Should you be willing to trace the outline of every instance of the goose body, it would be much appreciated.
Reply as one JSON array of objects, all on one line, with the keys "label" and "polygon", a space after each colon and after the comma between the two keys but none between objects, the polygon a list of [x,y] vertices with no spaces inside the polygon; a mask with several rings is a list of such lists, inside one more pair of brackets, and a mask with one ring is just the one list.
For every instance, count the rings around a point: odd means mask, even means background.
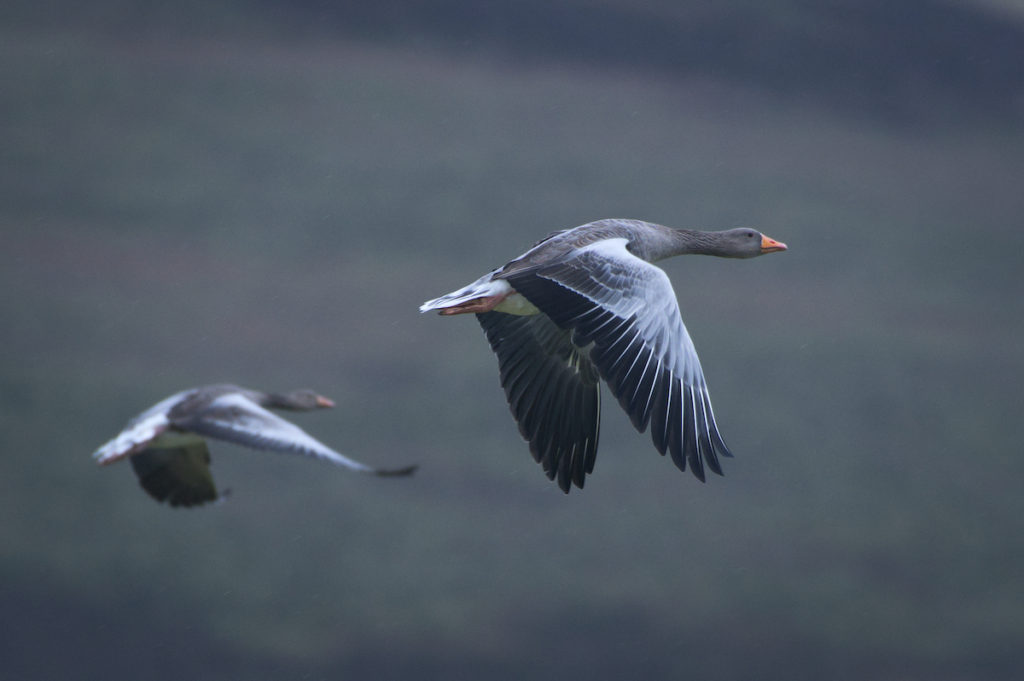
[{"label": "goose body", "polygon": [[92,455],[99,465],[108,465],[128,457],[143,488],[157,500],[175,506],[193,506],[215,500],[220,496],[209,469],[210,457],[205,439],[217,439],[257,449],[299,454],[318,458],[359,472],[377,475],[406,475],[415,471],[415,466],[393,470],[373,468],[342,455],[268,409],[273,408],[303,411],[334,406],[332,401],[311,391],[299,390],[282,394],[266,393],[226,384],[204,386],[182,391],[164,399],[132,419],[118,435],[97,449]]},{"label": "goose body", "polygon": [[785,245],[747,227],[717,232],[675,229],[639,220],[604,219],[552,234],[515,259],[465,287],[421,305],[421,312],[436,310],[443,315],[475,313],[498,359],[501,380],[511,411],[536,460],[565,493],[574,485],[581,488],[595,464],[600,426],[600,380],[604,380],[640,433],[650,427],[655,448],[703,481],[705,467],[721,475],[719,456],[732,456],[716,424],[703,372],[693,343],[681,317],[673,288],[665,272],[651,263],[676,255],[697,254],[745,259],[786,249]]}]

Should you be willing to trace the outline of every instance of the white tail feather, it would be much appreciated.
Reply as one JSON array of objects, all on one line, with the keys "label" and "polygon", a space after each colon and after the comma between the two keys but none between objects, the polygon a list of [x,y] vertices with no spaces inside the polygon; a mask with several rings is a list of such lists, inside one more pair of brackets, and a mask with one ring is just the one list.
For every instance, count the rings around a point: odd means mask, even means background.
[{"label": "white tail feather", "polygon": [[161,413],[156,413],[135,422],[114,438],[95,451],[92,456],[101,465],[108,465],[137,451],[152,442],[155,438],[166,430],[169,424],[166,415]]},{"label": "white tail feather", "polygon": [[512,291],[511,286],[504,279],[492,279],[492,272],[471,284],[441,297],[423,303],[419,308],[420,312],[424,312],[448,308],[481,297],[507,294]]}]

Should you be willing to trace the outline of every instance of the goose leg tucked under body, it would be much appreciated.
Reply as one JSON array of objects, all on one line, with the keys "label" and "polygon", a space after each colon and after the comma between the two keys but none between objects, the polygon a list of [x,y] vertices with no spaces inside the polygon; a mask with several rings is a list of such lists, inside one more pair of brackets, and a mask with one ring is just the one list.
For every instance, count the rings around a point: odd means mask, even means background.
[{"label": "goose leg tucked under body", "polygon": [[607,219],[552,234],[515,259],[461,289],[423,304],[420,312],[436,310],[443,315],[475,313],[498,359],[502,386],[520,431],[547,475],[567,493],[573,485],[582,488],[596,458],[600,420],[599,379],[603,379],[640,433],[650,427],[655,448],[703,481],[705,467],[721,475],[720,456],[732,456],[717,427],[701,366],[691,339],[683,323],[672,286],[665,272],[651,263],[676,255],[699,254],[742,259],[785,250],[787,246],[747,227],[716,232],[676,229],[637,220]]},{"label": "goose leg tucked under body", "polygon": [[163,400],[131,420],[121,433],[98,449],[92,456],[100,465],[107,465],[128,457],[143,488],[158,501],[166,501],[172,506],[193,506],[216,500],[225,494],[217,490],[209,469],[210,459],[206,438],[213,438],[259,449],[312,456],[362,473],[384,476],[402,476],[411,474],[417,466],[394,469],[376,469],[349,458],[335,451],[290,422],[271,412],[269,408],[304,411],[335,406],[331,400],[308,390],[298,390],[282,394],[264,393],[231,385],[210,385],[183,391]]}]

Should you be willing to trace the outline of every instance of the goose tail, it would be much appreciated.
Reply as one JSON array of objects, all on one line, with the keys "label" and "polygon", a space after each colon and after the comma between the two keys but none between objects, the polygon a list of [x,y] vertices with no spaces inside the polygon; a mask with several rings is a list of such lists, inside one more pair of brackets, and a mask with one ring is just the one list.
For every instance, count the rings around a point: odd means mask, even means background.
[{"label": "goose tail", "polygon": [[511,288],[507,281],[500,279],[493,279],[492,272],[473,283],[440,297],[425,302],[419,307],[420,313],[435,310],[442,310],[455,307],[479,298],[486,297],[506,295],[511,292]]}]

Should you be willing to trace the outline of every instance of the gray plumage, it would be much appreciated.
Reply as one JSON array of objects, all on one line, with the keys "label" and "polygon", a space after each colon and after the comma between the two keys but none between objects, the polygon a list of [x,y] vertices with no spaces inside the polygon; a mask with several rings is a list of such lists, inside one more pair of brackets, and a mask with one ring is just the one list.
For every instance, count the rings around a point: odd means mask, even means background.
[{"label": "gray plumage", "polygon": [[596,458],[600,416],[598,377],[602,378],[640,433],[649,428],[655,448],[703,481],[706,468],[721,475],[720,457],[732,456],[716,424],[705,379],[694,345],[683,323],[670,279],[653,262],[676,255],[697,254],[744,259],[786,249],[785,245],[748,228],[712,232],[676,229],[637,220],[614,219],[597,221],[551,235],[514,260],[461,289],[421,305],[421,311],[436,310],[445,315],[475,312],[498,359],[503,388],[515,419],[535,458],[565,493],[574,485],[582,488]]},{"label": "gray plumage", "polygon": [[383,476],[399,476],[411,474],[417,466],[394,469],[377,469],[344,456],[311,436],[299,427],[272,412],[268,408],[304,411],[334,406],[330,400],[309,390],[298,390],[283,394],[262,392],[225,384],[193,388],[168,397],[131,420],[117,436],[96,450],[92,456],[100,465],[107,465],[128,457],[143,488],[157,500],[175,506],[193,506],[215,500],[223,494],[217,490],[209,469],[210,459],[206,438],[217,439],[257,449],[312,456],[362,473]]}]

